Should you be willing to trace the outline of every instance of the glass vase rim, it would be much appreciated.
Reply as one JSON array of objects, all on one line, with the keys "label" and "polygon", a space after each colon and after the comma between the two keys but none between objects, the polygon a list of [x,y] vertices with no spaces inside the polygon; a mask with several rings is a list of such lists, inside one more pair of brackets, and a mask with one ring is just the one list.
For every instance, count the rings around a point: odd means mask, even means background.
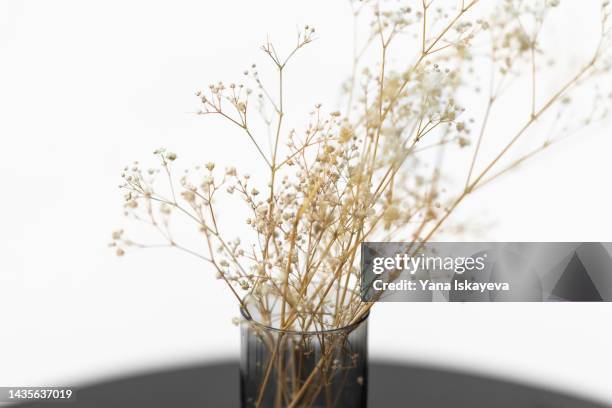
[{"label": "glass vase rim", "polygon": [[370,314],[369,310],[355,322],[340,327],[321,330],[304,331],[284,329],[273,327],[255,320],[245,308],[244,306],[240,306],[240,312],[244,320],[267,331],[291,335],[312,335],[329,334],[350,333],[367,320]]}]

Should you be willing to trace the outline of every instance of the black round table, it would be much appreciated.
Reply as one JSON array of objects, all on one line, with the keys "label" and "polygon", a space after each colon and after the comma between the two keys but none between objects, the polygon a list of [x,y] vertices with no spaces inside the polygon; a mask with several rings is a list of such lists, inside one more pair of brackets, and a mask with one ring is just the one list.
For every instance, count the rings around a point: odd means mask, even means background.
[{"label": "black round table", "polygon": [[[452,371],[380,362],[374,362],[369,364],[368,407],[436,408],[611,408],[610,405],[582,400],[578,398],[528,386]],[[197,408],[210,407],[214,408],[239,407],[238,363],[228,361],[168,370],[103,382],[82,387],[76,389],[76,402],[50,405],[69,408]],[[19,404],[23,408],[49,408],[50,402]]]}]

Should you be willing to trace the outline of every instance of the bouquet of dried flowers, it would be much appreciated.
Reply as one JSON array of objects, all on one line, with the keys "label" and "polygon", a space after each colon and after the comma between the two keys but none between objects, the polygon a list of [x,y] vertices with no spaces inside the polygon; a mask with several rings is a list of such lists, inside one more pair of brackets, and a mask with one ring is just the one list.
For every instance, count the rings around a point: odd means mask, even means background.
[{"label": "bouquet of dried flowers", "polygon": [[[414,251],[446,227],[454,210],[478,189],[580,129],[606,117],[608,95],[594,83],[609,73],[610,63],[607,53],[610,40],[608,1],[602,3],[599,44],[594,44],[592,56],[567,77],[560,80],[551,74],[558,51],[545,49],[540,42],[548,19],[560,1],[538,1],[504,0],[500,2],[421,0],[399,7],[393,2],[363,0],[350,2],[356,23],[369,22],[372,32],[365,42],[354,46],[353,74],[343,87],[346,109],[325,111],[320,103],[314,106],[306,129],[287,129],[284,75],[300,50],[315,40],[315,29],[306,25],[299,33],[294,48],[283,56],[270,41],[261,47],[278,79],[276,86],[265,85],[255,64],[244,72],[245,83],[215,83],[196,94],[201,106],[198,115],[217,115],[241,130],[270,176],[263,185],[232,167],[221,170],[212,162],[199,166],[180,177],[175,177],[176,154],[162,149],[154,151],[162,166],[145,172],[137,162],[122,173],[126,216],[149,224],[169,246],[206,260],[246,313],[264,325],[290,332],[320,332],[341,328],[361,320],[373,306],[360,298],[359,249],[363,241],[407,240]],[[218,207],[224,194],[245,202],[250,215],[246,220],[252,240],[225,237],[220,227],[223,214]],[[277,406],[293,406],[317,402],[317,389],[308,396],[306,376],[273,398]],[[171,221],[176,215],[191,220],[201,237],[203,251],[184,245],[171,231]],[[114,232],[112,245],[121,256],[126,249],[151,247],[118,231]],[[508,135],[490,134],[496,115],[511,116],[516,128]],[[503,109],[505,94],[524,88],[522,109]],[[586,109],[573,111],[572,94],[588,95],[594,103]],[[451,153],[465,160],[462,173],[442,167]],[[266,388],[272,367],[289,364],[273,360],[281,352],[271,352],[262,388]],[[539,140],[527,153],[511,155],[520,140]],[[489,157],[483,157],[483,145],[492,138],[500,147]],[[331,367],[334,359],[323,352],[319,358]],[[251,401],[261,407],[264,390]],[[325,365],[314,363],[311,370],[325,371]],[[278,351],[278,337],[267,348]]]}]

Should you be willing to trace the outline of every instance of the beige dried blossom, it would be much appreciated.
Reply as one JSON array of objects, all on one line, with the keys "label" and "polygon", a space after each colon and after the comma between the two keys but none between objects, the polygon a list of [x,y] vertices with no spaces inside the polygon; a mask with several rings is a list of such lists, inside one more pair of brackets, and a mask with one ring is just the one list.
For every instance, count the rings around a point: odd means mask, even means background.
[{"label": "beige dried blossom", "polygon": [[[326,111],[321,103],[314,104],[305,128],[288,130],[284,75],[300,50],[314,40],[315,29],[307,25],[298,34],[294,48],[282,55],[269,41],[261,47],[278,79],[276,86],[268,85],[254,63],[244,73],[245,83],[214,83],[196,94],[200,104],[199,115],[217,115],[239,130],[269,173],[268,180],[254,180],[231,166],[220,172],[212,161],[187,173],[176,182],[174,168],[178,156],[161,148],[155,151],[162,167],[151,172],[142,171],[138,162],[123,171],[124,208],[130,218],[148,223],[167,244],[209,262],[218,278],[223,280],[240,304],[280,328],[300,330],[340,327],[361,318],[373,304],[360,301],[359,248],[367,240],[407,240],[416,247],[440,233],[442,228],[463,230],[465,225],[450,226],[449,217],[461,203],[478,189],[588,124],[604,119],[607,115],[610,90],[588,85],[608,78],[611,62],[608,53],[610,39],[608,2],[602,4],[601,39],[592,56],[569,77],[541,85],[558,54],[545,48],[540,40],[550,14],[561,9],[558,0],[503,0],[485,8],[480,0],[448,2],[433,0],[418,2],[418,7],[399,7],[393,2],[366,0],[352,2],[356,21],[368,23],[372,34],[355,53],[352,75],[344,85],[345,109]],[[222,194],[246,203],[249,244],[228,238],[220,225],[225,211],[218,203]],[[172,234],[171,222],[176,216],[194,223],[206,250],[200,252],[184,245]],[[576,107],[572,94],[592,89],[596,107],[579,117],[562,114]],[[510,86],[525,88],[525,112],[499,109]],[[546,120],[553,123],[554,134],[547,133],[534,149],[518,155],[513,148],[529,134],[534,141]],[[113,245],[118,255],[123,255],[125,247],[144,248],[156,246],[137,243],[120,230],[113,233]],[[448,173],[441,157],[462,152],[470,157],[461,172]],[[496,115],[512,116],[517,127],[504,136],[489,131]],[[491,138],[502,140],[500,150],[486,158],[481,147]],[[255,128],[254,123],[265,123],[265,129]]]}]

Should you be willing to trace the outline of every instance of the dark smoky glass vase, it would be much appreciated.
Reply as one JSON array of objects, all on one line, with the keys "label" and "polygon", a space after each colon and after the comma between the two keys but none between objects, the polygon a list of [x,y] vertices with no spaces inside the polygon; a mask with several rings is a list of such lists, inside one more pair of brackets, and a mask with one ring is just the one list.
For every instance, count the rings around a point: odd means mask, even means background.
[{"label": "dark smoky glass vase", "polygon": [[345,327],[329,330],[303,332],[280,330],[257,322],[242,310],[240,375],[241,379],[241,402],[243,408],[318,407],[338,407],[349,408],[366,407],[367,393],[367,315],[355,323]]}]

